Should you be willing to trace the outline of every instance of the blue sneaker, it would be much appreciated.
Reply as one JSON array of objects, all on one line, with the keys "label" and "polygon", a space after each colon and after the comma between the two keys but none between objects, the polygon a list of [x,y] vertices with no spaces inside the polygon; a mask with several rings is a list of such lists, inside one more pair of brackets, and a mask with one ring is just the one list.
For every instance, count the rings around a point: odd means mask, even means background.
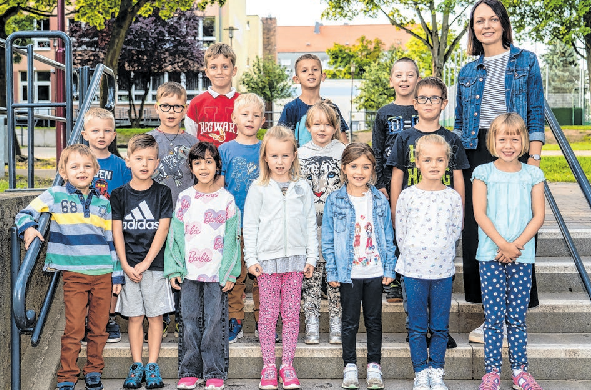
[{"label": "blue sneaker", "polygon": [[157,363],[150,363],[145,366],[145,373],[146,389],[162,388],[164,385],[161,375],[159,371],[159,367]]},{"label": "blue sneaker", "polygon": [[107,343],[113,343],[121,341],[121,334],[119,325],[113,320],[115,319],[110,318],[108,323],[106,329],[109,335],[108,336]]},{"label": "blue sneaker", "polygon": [[145,373],[144,372],[144,368],[141,362],[136,362],[131,365],[129,371],[128,375],[124,382],[123,387],[128,388],[134,389],[141,388]]},{"label": "blue sneaker", "polygon": [[229,343],[234,343],[239,339],[243,337],[243,325],[237,319],[233,318],[232,317],[229,321]]},{"label": "blue sneaker", "polygon": [[57,383],[57,388],[60,390],[75,390],[75,383],[73,382],[60,382],[62,383]]},{"label": "blue sneaker", "polygon": [[101,380],[101,374],[97,372],[90,372],[92,373],[87,373],[85,376],[85,380],[86,390],[103,390],[103,386]]}]

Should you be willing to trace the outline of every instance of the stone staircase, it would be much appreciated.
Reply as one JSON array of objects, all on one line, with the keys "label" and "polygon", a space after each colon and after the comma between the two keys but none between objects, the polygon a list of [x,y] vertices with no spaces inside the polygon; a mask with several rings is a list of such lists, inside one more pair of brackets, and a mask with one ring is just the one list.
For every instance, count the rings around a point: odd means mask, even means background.
[{"label": "stone staircase", "polygon": [[[568,389],[591,389],[591,341],[591,301],[586,293],[572,259],[568,255],[565,244],[551,214],[547,214],[546,223],[539,234],[536,270],[541,306],[529,310],[527,320],[529,334],[528,347],[530,370],[545,388]],[[483,322],[482,305],[466,303],[463,293],[463,268],[459,256],[456,260],[456,273],[450,320],[450,331],[459,346],[446,352],[446,380],[458,384],[458,388],[476,388],[484,372],[484,345],[468,343],[468,333]],[[294,364],[300,378],[314,380],[302,382],[316,384],[307,388],[339,387],[342,370],[341,345],[327,344],[328,321],[327,302],[323,299],[321,319],[321,344],[308,346],[303,342],[304,316],[301,315],[300,336]],[[382,368],[385,378],[403,385],[389,388],[412,388],[410,379],[414,377],[411,364],[409,347],[405,340],[405,315],[402,304],[388,304],[383,296],[383,339]],[[246,300],[244,337],[230,347],[230,376],[233,390],[246,382],[245,388],[256,388],[262,365],[260,347],[254,336],[253,302],[249,293]],[[112,378],[114,388],[119,388],[132,362],[126,333],[120,343],[107,344],[104,354],[106,362],[104,377],[108,384]],[[567,220],[575,221],[569,227],[588,271],[591,272],[591,212],[583,215],[575,207],[564,206]],[[175,388],[177,373],[177,340],[171,333],[163,342],[159,363],[167,388]],[[366,358],[365,330],[362,319],[358,339],[358,364],[362,367]],[[504,380],[509,379],[508,350],[504,349]],[[86,351],[83,346],[79,361],[80,366],[84,363]],[[126,331],[126,320],[120,320],[122,330]],[[147,343],[144,343],[144,358],[147,359]],[[275,350],[279,357],[281,348],[279,343]],[[509,383],[504,381],[503,389],[509,388]],[[568,210],[574,211],[569,219]],[[360,370],[360,377],[364,376],[364,370]]]}]

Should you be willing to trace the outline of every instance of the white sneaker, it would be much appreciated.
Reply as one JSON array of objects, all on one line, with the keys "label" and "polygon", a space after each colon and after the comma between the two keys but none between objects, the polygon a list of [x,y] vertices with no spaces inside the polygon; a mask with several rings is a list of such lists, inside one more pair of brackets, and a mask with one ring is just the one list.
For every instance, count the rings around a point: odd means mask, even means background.
[{"label": "white sneaker", "polygon": [[445,375],[444,369],[440,368],[434,369],[436,368],[430,368],[429,371],[429,375],[431,390],[449,390],[447,386],[445,384],[443,380],[443,376]]},{"label": "white sneaker", "polygon": [[366,378],[367,384],[367,389],[383,389],[384,387],[382,376],[381,368],[379,364],[375,363],[369,363],[367,366],[367,374]]},{"label": "white sneaker", "polygon": [[348,363],[346,367],[344,368],[343,373],[343,377],[342,388],[349,389],[359,389],[358,372],[356,364]]},{"label": "white sneaker", "polygon": [[[469,337],[469,342],[484,344],[484,323],[477,328],[470,332]],[[504,347],[508,347],[507,334],[507,326],[505,323],[503,326],[503,342],[502,346]]]},{"label": "white sneaker", "polygon": [[431,390],[429,374],[430,370],[429,368],[428,368],[416,373],[415,372],[415,377],[414,381],[413,390]]}]

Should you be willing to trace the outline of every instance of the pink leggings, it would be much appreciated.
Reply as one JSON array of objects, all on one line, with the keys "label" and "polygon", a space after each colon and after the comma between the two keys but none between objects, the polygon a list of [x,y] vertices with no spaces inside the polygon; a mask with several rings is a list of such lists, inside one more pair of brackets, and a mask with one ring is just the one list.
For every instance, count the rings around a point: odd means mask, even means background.
[{"label": "pink leggings", "polygon": [[283,329],[282,335],[283,343],[282,365],[292,366],[294,358],[299,330],[299,321],[303,272],[291,272],[275,274],[262,274],[258,277],[260,300],[260,306],[258,330],[264,365],[275,364],[275,336],[277,320],[280,312],[282,317]]}]

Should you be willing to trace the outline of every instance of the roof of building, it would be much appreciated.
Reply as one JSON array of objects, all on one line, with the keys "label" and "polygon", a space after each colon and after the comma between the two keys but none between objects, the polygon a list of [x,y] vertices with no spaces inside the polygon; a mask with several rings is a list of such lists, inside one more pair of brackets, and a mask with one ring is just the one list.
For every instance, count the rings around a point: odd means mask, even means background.
[{"label": "roof of building", "polygon": [[277,26],[277,52],[323,52],[332,47],[336,42],[344,45],[353,44],[363,35],[368,39],[380,38],[384,43],[384,48],[387,49],[393,45],[398,46],[404,46],[411,37],[408,33],[389,24],[341,25],[333,25],[327,26],[317,23],[316,26]]}]

